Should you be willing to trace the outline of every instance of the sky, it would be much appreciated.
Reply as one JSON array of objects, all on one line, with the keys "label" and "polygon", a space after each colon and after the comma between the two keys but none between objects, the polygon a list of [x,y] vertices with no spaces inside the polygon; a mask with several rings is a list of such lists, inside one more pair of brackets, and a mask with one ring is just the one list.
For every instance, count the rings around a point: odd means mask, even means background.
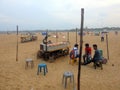
[{"label": "sky", "polygon": [[92,28],[109,27],[119,27],[120,25],[120,0],[0,0],[0,31],[7,31],[16,30],[16,25],[20,26],[19,27],[19,30],[47,30],[45,29],[52,30],[60,30],[69,29],[80,28],[81,20],[81,8],[84,8],[84,27]]}]

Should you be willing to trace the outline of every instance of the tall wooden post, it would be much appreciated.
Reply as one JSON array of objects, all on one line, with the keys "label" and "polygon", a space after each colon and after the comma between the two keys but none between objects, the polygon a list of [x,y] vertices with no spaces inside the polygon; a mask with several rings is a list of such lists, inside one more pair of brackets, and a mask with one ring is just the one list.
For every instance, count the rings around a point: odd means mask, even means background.
[{"label": "tall wooden post", "polygon": [[69,43],[69,30],[67,33],[67,40]]},{"label": "tall wooden post", "polygon": [[77,42],[77,27],[76,29],[76,44]]},{"label": "tall wooden post", "polygon": [[45,42],[47,43],[45,43],[46,47],[46,52],[44,53],[45,55],[44,54],[44,59],[47,60],[47,50],[48,52],[47,48],[48,36],[48,30],[46,30]]},{"label": "tall wooden post", "polygon": [[48,30],[46,30],[46,51],[47,53],[47,48],[48,36]]},{"label": "tall wooden post", "polygon": [[106,33],[106,39],[107,51],[107,55],[109,61],[109,53],[108,42],[108,35]]},{"label": "tall wooden post", "polygon": [[17,30],[17,40],[16,51],[16,61],[18,61],[18,25],[16,26]]},{"label": "tall wooden post", "polygon": [[83,37],[83,30],[84,16],[84,8],[82,8],[81,11],[81,27],[80,31],[81,29],[80,34],[80,47],[79,52],[80,52],[79,56],[80,54],[79,58],[78,71],[78,84],[77,87],[78,85],[77,90],[80,90],[80,84],[81,70],[81,61],[82,55],[82,51]]}]

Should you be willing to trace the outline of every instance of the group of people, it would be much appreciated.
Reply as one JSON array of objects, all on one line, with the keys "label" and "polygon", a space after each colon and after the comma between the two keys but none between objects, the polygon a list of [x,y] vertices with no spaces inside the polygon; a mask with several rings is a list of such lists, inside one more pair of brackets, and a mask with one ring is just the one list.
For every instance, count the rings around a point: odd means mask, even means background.
[{"label": "group of people", "polygon": [[[93,57],[93,59],[91,53],[92,53],[92,49],[87,42],[85,45],[85,52],[83,56],[83,60],[82,65],[86,65],[92,62],[96,62],[100,60],[102,60],[101,54],[100,53],[96,44],[93,44],[93,48],[95,51]],[[75,58],[79,58],[80,57],[78,48],[78,44],[75,44],[73,49],[74,49]]]}]

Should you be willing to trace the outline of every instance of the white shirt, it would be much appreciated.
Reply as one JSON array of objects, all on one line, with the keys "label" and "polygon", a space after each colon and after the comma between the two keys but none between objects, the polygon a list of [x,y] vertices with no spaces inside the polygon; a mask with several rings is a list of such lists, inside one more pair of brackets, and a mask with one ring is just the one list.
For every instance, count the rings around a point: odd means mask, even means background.
[{"label": "white shirt", "polygon": [[102,32],[101,37],[104,37],[104,33],[103,34]]},{"label": "white shirt", "polygon": [[75,58],[78,54],[79,56],[79,51],[77,47],[72,48],[74,49],[75,53]]}]

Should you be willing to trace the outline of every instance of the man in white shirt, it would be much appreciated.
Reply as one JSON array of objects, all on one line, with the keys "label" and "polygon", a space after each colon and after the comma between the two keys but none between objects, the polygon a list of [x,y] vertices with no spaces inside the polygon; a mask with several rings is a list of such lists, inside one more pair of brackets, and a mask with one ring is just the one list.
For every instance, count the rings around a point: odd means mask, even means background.
[{"label": "man in white shirt", "polygon": [[78,44],[75,44],[73,49],[74,49],[75,58],[79,58],[79,55]]}]

